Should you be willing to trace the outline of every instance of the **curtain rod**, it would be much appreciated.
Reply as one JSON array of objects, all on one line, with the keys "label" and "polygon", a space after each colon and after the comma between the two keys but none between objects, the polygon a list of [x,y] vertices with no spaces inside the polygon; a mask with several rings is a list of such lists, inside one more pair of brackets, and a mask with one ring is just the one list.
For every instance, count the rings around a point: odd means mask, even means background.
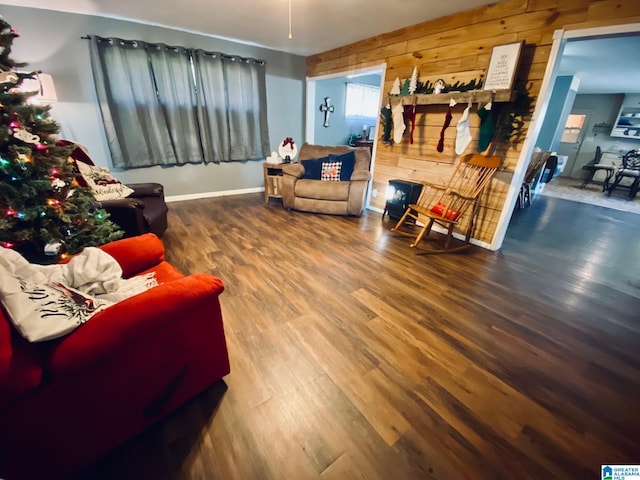
[{"label": "curtain rod", "polygon": [[[234,60],[235,59],[239,59],[254,62],[263,66],[266,62],[263,60],[226,54],[219,52],[214,52],[208,51],[198,48],[192,48],[188,49],[185,47],[170,46],[162,43],[153,43],[137,40],[128,40],[115,37],[103,37],[96,35],[95,36],[98,40],[110,41],[115,39],[128,44],[134,44],[139,43],[154,46],[163,46],[174,49],[184,48],[186,50],[194,51],[213,56],[219,56],[222,58]],[[93,37],[90,35],[80,36],[80,39],[89,40]]]}]

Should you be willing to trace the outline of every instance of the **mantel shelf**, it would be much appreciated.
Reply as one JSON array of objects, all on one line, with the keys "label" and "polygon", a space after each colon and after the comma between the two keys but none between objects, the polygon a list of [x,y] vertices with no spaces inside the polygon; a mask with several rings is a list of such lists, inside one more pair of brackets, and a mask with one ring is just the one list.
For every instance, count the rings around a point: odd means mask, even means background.
[{"label": "mantel shelf", "polygon": [[510,90],[498,90],[494,91],[486,90],[473,90],[462,92],[451,92],[436,94],[389,95],[390,98],[400,98],[403,105],[410,105],[414,104],[414,98],[417,105],[426,105],[449,104],[452,97],[457,103],[480,102],[486,103],[493,100],[493,102],[511,102],[515,100],[517,92]]}]

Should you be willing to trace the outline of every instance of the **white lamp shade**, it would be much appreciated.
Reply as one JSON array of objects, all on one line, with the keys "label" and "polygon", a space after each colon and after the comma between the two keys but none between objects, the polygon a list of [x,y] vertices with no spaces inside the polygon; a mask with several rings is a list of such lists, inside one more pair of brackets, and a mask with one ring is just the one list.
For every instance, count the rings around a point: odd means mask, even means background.
[{"label": "white lamp shade", "polygon": [[38,73],[32,78],[25,78],[19,86],[19,90],[22,92],[36,92],[38,93],[28,100],[32,103],[40,103],[47,104],[57,102],[57,97],[53,80],[51,75],[43,73]]}]

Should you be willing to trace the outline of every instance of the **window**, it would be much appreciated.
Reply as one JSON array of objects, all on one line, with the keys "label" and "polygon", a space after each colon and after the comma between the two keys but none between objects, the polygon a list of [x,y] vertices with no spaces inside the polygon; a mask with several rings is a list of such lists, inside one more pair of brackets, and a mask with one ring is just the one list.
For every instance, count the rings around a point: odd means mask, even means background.
[{"label": "window", "polygon": [[265,65],[263,61],[160,44],[90,36],[91,60],[96,90],[114,168],[124,168],[229,161],[261,160],[268,155],[269,148],[266,106]]},{"label": "window", "polygon": [[579,143],[580,134],[585,122],[586,115],[582,114],[570,114],[565,125],[561,139],[561,143]]},{"label": "window", "polygon": [[380,88],[369,85],[354,83],[346,83],[346,94],[345,117],[372,118],[376,119],[378,117]]}]

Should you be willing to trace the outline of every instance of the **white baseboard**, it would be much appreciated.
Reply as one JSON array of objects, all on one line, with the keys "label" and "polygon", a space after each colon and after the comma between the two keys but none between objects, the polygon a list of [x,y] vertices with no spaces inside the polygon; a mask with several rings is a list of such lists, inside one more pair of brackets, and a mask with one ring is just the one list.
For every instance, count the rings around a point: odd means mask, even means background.
[{"label": "white baseboard", "polygon": [[172,202],[201,199],[217,197],[237,195],[253,193],[264,192],[264,187],[255,187],[255,188],[232,190],[221,191],[211,192],[204,192],[192,194],[169,196],[165,197],[165,200],[167,203]]}]

